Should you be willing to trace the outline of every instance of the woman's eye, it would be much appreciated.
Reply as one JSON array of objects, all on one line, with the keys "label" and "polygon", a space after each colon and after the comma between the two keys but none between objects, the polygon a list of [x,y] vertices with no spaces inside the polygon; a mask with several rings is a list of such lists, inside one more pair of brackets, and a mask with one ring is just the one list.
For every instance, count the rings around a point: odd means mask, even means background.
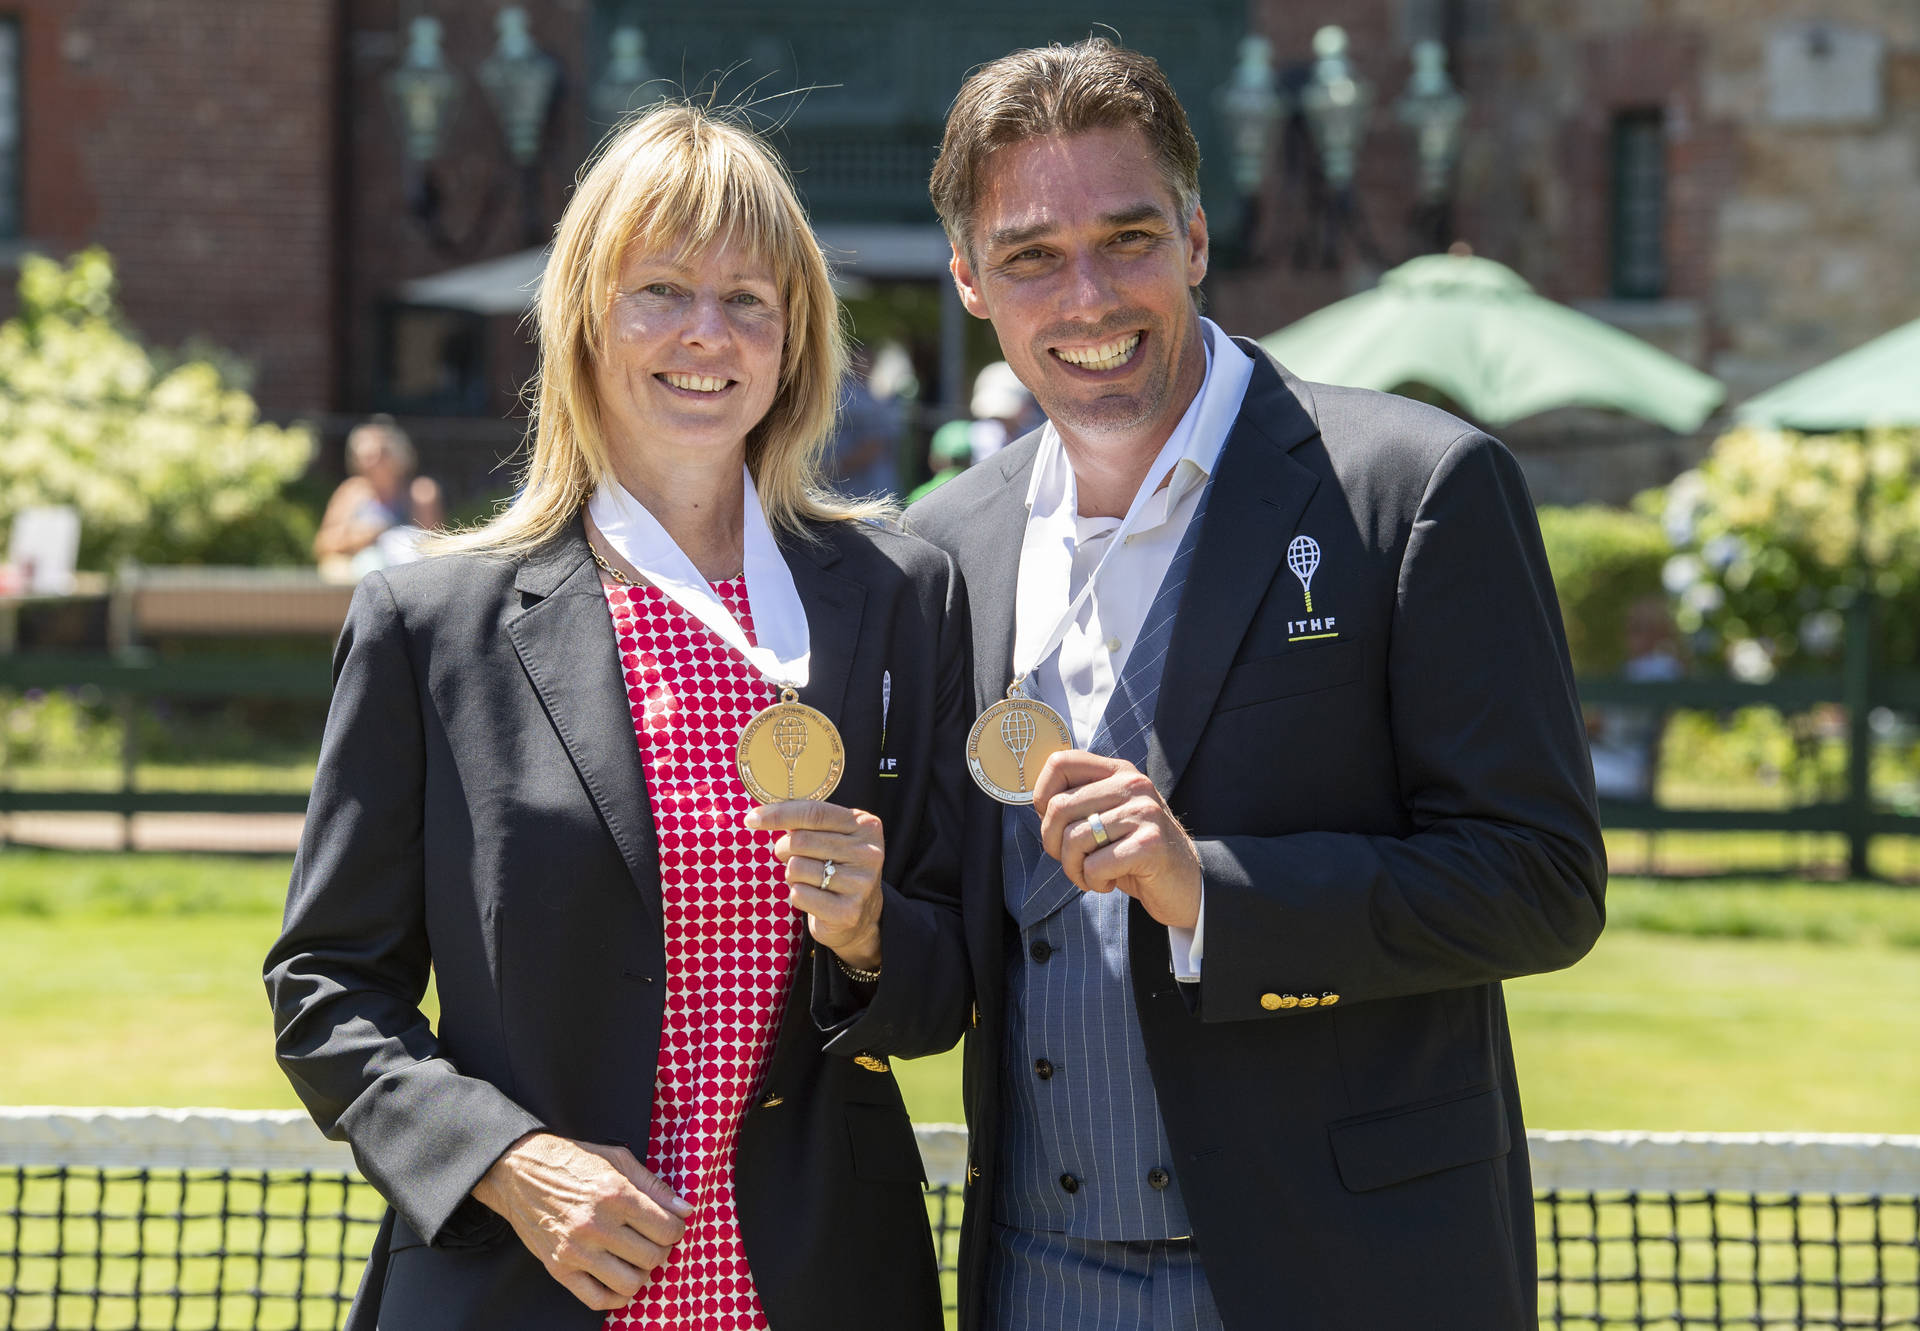
[{"label": "woman's eye", "polygon": [[748,306],[756,306],[764,304],[758,296],[752,293],[743,292],[735,295],[734,299],[736,303]]},{"label": "woman's eye", "polygon": [[663,283],[653,283],[646,286],[642,289],[646,294],[663,297],[670,296],[675,293],[670,285]]}]

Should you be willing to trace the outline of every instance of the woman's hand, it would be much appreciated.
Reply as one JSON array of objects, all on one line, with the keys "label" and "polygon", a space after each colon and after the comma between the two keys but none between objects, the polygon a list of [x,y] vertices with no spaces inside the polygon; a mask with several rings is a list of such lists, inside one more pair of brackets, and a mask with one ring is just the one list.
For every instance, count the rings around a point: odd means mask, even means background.
[{"label": "woman's hand", "polygon": [[530,1133],[511,1146],[473,1189],[474,1197],[507,1219],[525,1246],[557,1281],[589,1308],[607,1312],[622,1309],[647,1282],[683,1235],[694,1208],[639,1162],[628,1149],[578,1142],[549,1133]]},{"label": "woman's hand", "polygon": [[755,808],[745,816],[748,828],[785,832],[773,846],[775,855],[786,867],[790,903],[807,913],[811,936],[856,970],[877,970],[881,961],[879,922],[882,908],[881,877],[884,855],[884,830],[880,819],[869,813],[819,801],[795,800]]}]

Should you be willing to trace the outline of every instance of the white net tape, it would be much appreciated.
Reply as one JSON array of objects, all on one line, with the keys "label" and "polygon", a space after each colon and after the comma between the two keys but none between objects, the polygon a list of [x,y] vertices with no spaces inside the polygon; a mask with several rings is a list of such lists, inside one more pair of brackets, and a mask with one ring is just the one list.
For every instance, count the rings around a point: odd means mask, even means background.
[{"label": "white net tape", "polygon": [[[1799,1193],[1805,1195],[1920,1195],[1920,1136],[1594,1132],[1535,1132],[1528,1134],[1534,1185],[1543,1190]],[[354,1168],[346,1144],[326,1140],[300,1111],[242,1111],[215,1109],[0,1107],[0,1166],[328,1171]],[[958,1185],[966,1175],[966,1131],[957,1125],[927,1124],[915,1128],[930,1183]]]}]

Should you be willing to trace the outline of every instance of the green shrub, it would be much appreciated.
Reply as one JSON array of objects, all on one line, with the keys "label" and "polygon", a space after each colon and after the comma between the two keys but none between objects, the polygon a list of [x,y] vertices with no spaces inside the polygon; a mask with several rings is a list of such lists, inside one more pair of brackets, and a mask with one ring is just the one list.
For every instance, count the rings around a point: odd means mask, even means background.
[{"label": "green shrub", "polygon": [[1874,648],[1881,663],[1909,666],[1920,650],[1920,430],[1884,430],[1816,436],[1744,426],[1720,437],[1706,463],[1641,500],[1645,512],[1659,513],[1676,552],[1665,573],[1679,628],[1745,678],[1762,680],[1779,668],[1836,666],[1844,649],[1843,615],[1861,587],[1878,597]]},{"label": "green shrub", "polygon": [[168,357],[147,349],[121,326],[113,304],[113,271],[106,253],[93,248],[63,264],[33,255],[22,261],[19,315],[0,326],[0,526],[24,507],[71,504],[81,513],[81,567],[107,570],[128,559],[146,563],[293,563],[307,560],[314,519],[285,493],[312,457],[313,442],[307,430],[263,423],[233,369],[207,353]]},{"label": "green shrub", "polygon": [[1539,518],[1576,671],[1587,675],[1618,671],[1625,661],[1627,615],[1636,602],[1663,597],[1661,571],[1671,551],[1659,523],[1644,514],[1591,505],[1569,508],[1542,507]]}]

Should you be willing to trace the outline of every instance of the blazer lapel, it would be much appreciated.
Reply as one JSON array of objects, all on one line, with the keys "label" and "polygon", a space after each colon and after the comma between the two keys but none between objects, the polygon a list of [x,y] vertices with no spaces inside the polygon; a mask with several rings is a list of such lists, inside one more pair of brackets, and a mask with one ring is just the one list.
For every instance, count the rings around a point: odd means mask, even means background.
[{"label": "blazer lapel", "polygon": [[1183,595],[1163,673],[1144,770],[1161,792],[1173,792],[1206,724],[1238,645],[1281,565],[1294,528],[1319,483],[1318,475],[1289,456],[1289,450],[1319,432],[1304,400],[1305,387],[1288,379],[1273,360],[1251,343],[1239,343],[1256,361],[1254,374],[1211,481],[1208,508],[1187,580],[1187,589],[1205,589],[1204,594]]},{"label": "blazer lapel", "polygon": [[537,598],[507,624],[507,632],[544,707],[643,897],[657,909],[659,900],[657,847],[640,754],[605,599],[578,517],[565,535],[523,561],[514,586],[525,597]]},{"label": "blazer lapel", "polygon": [[830,571],[842,556],[830,528],[820,530],[822,541],[816,545],[783,537],[782,550],[807,616],[810,650],[809,682],[800,692],[800,701],[822,712],[839,724],[863,616],[865,589],[859,583]]},{"label": "blazer lapel", "polygon": [[1021,553],[1028,515],[1025,496],[1037,452],[1038,432],[1007,448],[987,465],[1000,465],[1005,484],[978,517],[976,538],[969,543],[971,553],[962,566],[974,619],[976,713],[1002,698],[1012,677],[1012,658],[1016,621],[1016,597]]}]

